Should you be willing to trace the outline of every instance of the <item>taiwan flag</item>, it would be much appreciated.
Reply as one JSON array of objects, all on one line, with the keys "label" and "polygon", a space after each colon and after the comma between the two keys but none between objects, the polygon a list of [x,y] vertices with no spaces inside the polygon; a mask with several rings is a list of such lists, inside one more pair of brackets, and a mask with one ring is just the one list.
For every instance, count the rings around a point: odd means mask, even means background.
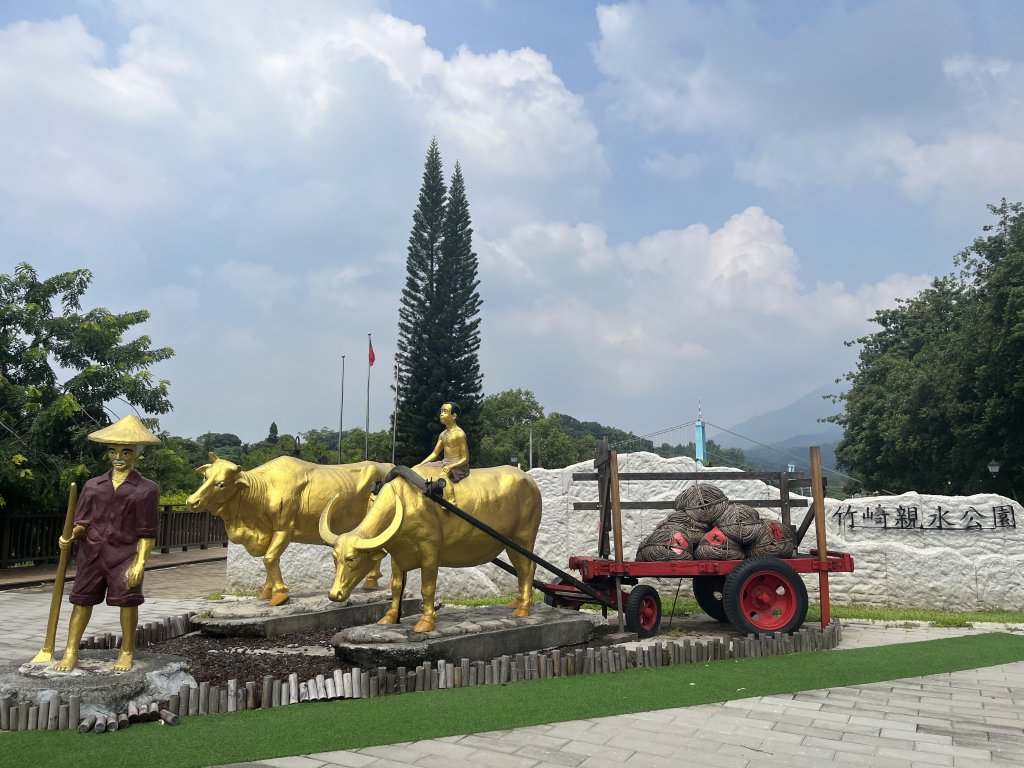
[{"label": "taiwan flag", "polygon": [[369,366],[373,365],[375,361],[375,355],[374,350],[372,344],[372,338],[369,342],[369,347],[368,356]]}]

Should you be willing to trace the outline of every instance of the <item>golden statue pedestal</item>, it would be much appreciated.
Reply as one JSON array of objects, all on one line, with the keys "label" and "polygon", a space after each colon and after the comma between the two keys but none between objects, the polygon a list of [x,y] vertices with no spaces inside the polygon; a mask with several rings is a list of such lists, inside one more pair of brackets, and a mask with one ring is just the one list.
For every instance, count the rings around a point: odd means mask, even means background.
[{"label": "golden statue pedestal", "polygon": [[[42,712],[49,712],[50,702],[57,699],[58,705],[70,705],[72,695],[80,697],[78,720],[92,715],[112,716],[127,711],[129,701],[146,708],[152,702],[166,701],[185,684],[195,687],[196,682],[188,671],[188,661],[180,657],[141,651],[135,653],[132,670],[114,673],[110,667],[120,652],[116,650],[94,650],[82,649],[75,669],[68,672],[53,672],[52,667],[62,657],[62,652],[57,653],[52,663],[0,664],[0,697],[8,697],[13,706],[24,703],[37,708],[44,721],[37,729],[48,729]],[[77,720],[69,727],[77,728]]]},{"label": "golden statue pedestal", "polygon": [[[192,621],[206,635],[222,637],[270,637],[319,629],[339,629],[375,622],[381,618],[392,605],[389,591],[382,589],[374,592],[355,593],[344,603],[333,602],[322,593],[296,594],[285,604],[272,607],[267,601],[254,598],[231,598],[219,601],[206,613],[193,616]],[[403,613],[419,612],[420,599],[408,598],[403,601]]]},{"label": "golden statue pedestal", "polygon": [[417,633],[412,630],[419,617],[416,613],[404,614],[400,624],[351,627],[336,634],[330,642],[341,661],[365,668],[406,666],[413,667],[426,661],[471,659],[488,660],[501,656],[585,643],[608,631],[607,621],[600,614],[556,608],[540,603],[534,605],[530,617],[512,617],[507,606],[468,607],[444,606],[437,611],[435,630]]}]

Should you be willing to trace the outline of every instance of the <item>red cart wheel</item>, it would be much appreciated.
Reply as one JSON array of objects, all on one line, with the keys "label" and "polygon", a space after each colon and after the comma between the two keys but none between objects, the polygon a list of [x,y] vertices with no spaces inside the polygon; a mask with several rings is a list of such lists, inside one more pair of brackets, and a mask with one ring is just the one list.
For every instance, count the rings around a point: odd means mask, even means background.
[{"label": "red cart wheel", "polygon": [[654,636],[659,628],[662,615],[660,596],[654,588],[646,585],[637,585],[630,591],[624,607],[624,616],[627,629],[638,634],[641,639]]},{"label": "red cart wheel", "polygon": [[729,619],[726,614],[723,602],[723,593],[725,577],[716,575],[709,576],[693,576],[692,585],[694,597],[701,609],[710,617],[720,622],[728,623]]},{"label": "red cart wheel", "polygon": [[743,562],[727,576],[723,591],[723,604],[728,619],[736,629],[744,634],[789,634],[799,628],[805,620],[808,607],[808,600],[806,588],[801,578],[789,565],[774,557],[757,557]]}]

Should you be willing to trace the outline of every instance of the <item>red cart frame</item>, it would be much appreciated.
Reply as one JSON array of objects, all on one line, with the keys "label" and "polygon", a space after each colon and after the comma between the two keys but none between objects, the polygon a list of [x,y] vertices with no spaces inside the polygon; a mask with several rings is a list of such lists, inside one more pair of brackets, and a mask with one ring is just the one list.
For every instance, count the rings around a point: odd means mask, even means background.
[{"label": "red cart frame", "polygon": [[[786,473],[707,472],[618,474],[617,453],[609,450],[606,439],[599,443],[594,473],[576,473],[572,479],[599,482],[599,502],[577,502],[575,509],[597,509],[601,512],[598,533],[598,557],[576,555],[569,558],[569,569],[580,572],[580,579],[562,577],[555,582],[538,585],[546,595],[545,602],[555,606],[579,609],[583,604],[596,603],[618,610],[620,631],[628,630],[644,637],[657,633],[661,618],[660,596],[652,586],[637,584],[640,578],[692,578],[696,600],[703,610],[717,620],[730,623],[745,634],[791,633],[801,626],[807,613],[807,591],[799,574],[818,573],[822,628],[831,623],[828,573],[853,572],[854,562],[850,554],[826,549],[824,513],[824,490],[818,446],[810,448],[812,478]],[[779,500],[742,500],[744,504],[761,507],[781,507],[783,524],[794,531],[798,548],[812,520],[815,524],[817,548],[788,558],[758,557],[744,560],[630,561],[622,556],[621,508],[670,508],[673,502],[631,502],[623,505],[619,497],[619,480],[722,480],[727,479],[772,479],[779,482]],[[812,487],[813,505],[797,530],[790,523],[790,507],[807,505],[806,499],[790,499],[789,487]],[[614,555],[609,535],[614,539]],[[633,586],[628,592],[623,585]]]}]

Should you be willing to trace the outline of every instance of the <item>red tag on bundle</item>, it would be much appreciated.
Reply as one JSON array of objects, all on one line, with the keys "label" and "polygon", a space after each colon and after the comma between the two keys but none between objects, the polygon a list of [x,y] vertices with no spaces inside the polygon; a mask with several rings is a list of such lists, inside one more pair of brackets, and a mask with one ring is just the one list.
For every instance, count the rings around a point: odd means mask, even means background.
[{"label": "red tag on bundle", "polygon": [[782,540],[785,534],[780,524],[774,521],[770,521],[767,527],[769,534],[773,541],[778,542]]},{"label": "red tag on bundle", "polygon": [[670,548],[672,552],[678,555],[683,553],[688,547],[688,543],[683,535],[677,531],[673,536],[670,544]]},{"label": "red tag on bundle", "polygon": [[704,537],[705,541],[714,546],[722,546],[727,540],[727,536],[717,527],[713,527]]}]

